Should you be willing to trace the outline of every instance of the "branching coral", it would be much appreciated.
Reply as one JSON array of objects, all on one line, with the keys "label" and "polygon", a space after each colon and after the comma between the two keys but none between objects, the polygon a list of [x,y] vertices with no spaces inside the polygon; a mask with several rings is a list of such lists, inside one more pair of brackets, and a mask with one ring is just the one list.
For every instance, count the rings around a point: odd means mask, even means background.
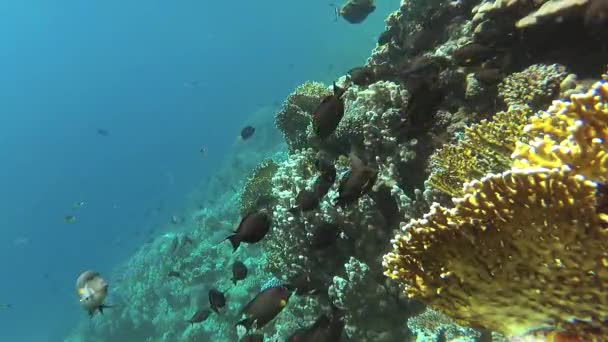
[{"label": "branching coral", "polygon": [[278,165],[271,159],[267,159],[259,164],[254,170],[252,176],[249,178],[241,195],[240,202],[240,210],[242,216],[262,205],[265,205],[273,202],[272,191],[272,178],[278,169]]},{"label": "branching coral", "polygon": [[499,97],[503,99],[507,106],[520,105],[527,105],[535,109],[538,109],[547,105],[559,94],[560,88],[560,83],[566,78],[567,74],[564,67],[556,64],[549,65],[535,64],[520,72],[514,73],[506,77],[498,86],[499,93]]},{"label": "branching coral", "polygon": [[309,140],[308,130],[311,123],[311,114],[316,108],[324,97],[331,93],[324,84],[317,82],[306,82],[296,88],[294,92],[290,94],[284,102],[282,108],[277,114],[275,120],[275,125],[282,133],[291,152],[306,147]]},{"label": "branching coral", "polygon": [[462,185],[469,180],[479,178],[488,173],[508,170],[512,163],[510,156],[514,150],[517,141],[525,140],[524,128],[527,117],[532,113],[528,107],[512,108],[508,111],[498,113],[490,120],[484,120],[479,123],[465,129],[463,138],[455,144],[447,144],[430,157],[431,174],[429,178],[429,184],[434,188],[454,196],[462,195]]},{"label": "branching coral", "polygon": [[526,130],[533,138],[530,145],[519,143],[514,154],[517,162],[513,169],[499,174],[492,174],[465,184],[463,196],[454,199],[455,207],[449,210],[435,203],[423,219],[412,220],[393,241],[394,251],[384,256],[385,275],[403,282],[408,296],[419,298],[461,323],[492,329],[512,336],[539,329],[562,329],[583,336],[590,334],[607,338],[605,320],[608,314],[608,254],[604,247],[608,241],[608,209],[604,187],[597,184],[606,181],[606,155],[608,147],[605,143],[608,114],[606,103],[608,86],[600,81],[588,94],[572,96],[570,102],[556,102],[549,110],[531,118]]}]

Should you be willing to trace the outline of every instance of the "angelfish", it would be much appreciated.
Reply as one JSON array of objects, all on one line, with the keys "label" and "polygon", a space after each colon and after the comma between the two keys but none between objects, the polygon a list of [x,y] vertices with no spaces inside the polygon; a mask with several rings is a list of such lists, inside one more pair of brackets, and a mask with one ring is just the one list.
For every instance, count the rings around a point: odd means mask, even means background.
[{"label": "angelfish", "polygon": [[103,315],[103,309],[111,307],[111,306],[103,304],[108,294],[108,283],[102,278],[98,272],[88,270],[82,273],[78,278],[76,284],[77,292],[80,298],[80,302],[83,309],[87,311],[91,318],[98,311]]}]

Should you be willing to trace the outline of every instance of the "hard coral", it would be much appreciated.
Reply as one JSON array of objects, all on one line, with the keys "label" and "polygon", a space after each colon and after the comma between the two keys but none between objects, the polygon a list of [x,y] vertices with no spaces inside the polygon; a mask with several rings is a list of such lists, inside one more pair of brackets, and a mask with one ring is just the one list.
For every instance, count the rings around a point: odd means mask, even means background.
[{"label": "hard coral", "polygon": [[490,172],[500,172],[510,169],[512,162],[510,155],[514,150],[517,142],[525,138],[523,129],[526,123],[527,117],[532,113],[528,107],[512,107],[509,111],[497,113],[491,120],[484,120],[479,123],[465,129],[463,138],[456,143],[446,145],[430,157],[431,174],[429,178],[429,183],[433,188],[454,196],[462,195],[464,183],[473,179],[479,178]]},{"label": "hard coral", "polygon": [[249,178],[241,195],[240,202],[240,211],[241,215],[245,215],[251,211],[259,208],[273,202],[272,189],[272,178],[278,169],[278,166],[271,158],[263,161],[255,168],[251,177]]},{"label": "hard coral", "polygon": [[608,86],[605,81],[597,83],[587,94],[573,95],[570,102],[556,101],[547,112],[542,112],[531,118],[525,130],[532,140],[530,144],[519,142],[513,156],[516,160],[512,170],[496,175],[490,174],[481,179],[465,184],[463,196],[453,199],[455,207],[449,210],[434,203],[429,213],[420,220],[412,220],[393,241],[394,251],[384,256],[385,275],[403,281],[407,295],[421,299],[463,324],[475,325],[511,335],[516,335],[539,329],[560,329],[589,340],[593,337],[608,338],[605,322],[608,313],[608,299],[606,295],[608,279],[608,253],[603,246],[608,242],[608,218],[605,189],[608,146],[605,142],[608,134]]},{"label": "hard coral", "polygon": [[538,109],[550,104],[550,102],[559,94],[561,81],[566,78],[567,74],[564,67],[556,64],[549,65],[535,64],[520,72],[513,73],[505,78],[498,86],[499,94],[507,106],[520,105],[527,105],[535,109]]},{"label": "hard coral", "polygon": [[309,127],[312,123],[311,119],[311,115],[323,98],[331,93],[324,84],[317,82],[307,82],[297,87],[294,92],[290,94],[284,102],[282,108],[277,114],[275,118],[275,125],[282,133],[288,146],[290,152],[307,147],[309,140],[309,134],[308,136]]}]

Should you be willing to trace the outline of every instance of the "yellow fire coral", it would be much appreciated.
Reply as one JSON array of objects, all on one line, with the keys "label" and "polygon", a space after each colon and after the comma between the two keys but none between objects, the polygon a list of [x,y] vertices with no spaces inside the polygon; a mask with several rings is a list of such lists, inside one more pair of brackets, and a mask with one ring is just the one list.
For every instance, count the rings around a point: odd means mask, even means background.
[{"label": "yellow fire coral", "polygon": [[532,113],[528,107],[512,107],[509,111],[497,113],[491,120],[484,120],[477,124],[467,128],[462,139],[457,144],[450,144],[445,146],[430,157],[431,174],[428,182],[436,189],[444,192],[452,196],[462,195],[462,188],[464,183],[470,180],[479,178],[488,173],[501,172],[510,169],[512,162],[510,156],[513,152],[517,142],[525,139],[523,131],[527,118]]},{"label": "yellow fire coral", "polygon": [[455,207],[450,209],[434,204],[423,219],[412,220],[393,241],[394,251],[384,256],[385,275],[403,282],[406,294],[424,301],[462,324],[490,329],[512,336],[540,329],[556,329],[582,336],[593,335],[604,340],[608,339],[608,248],[608,194],[605,186],[607,166],[608,84],[600,81],[588,94],[572,96],[570,102],[555,102],[550,109],[531,118],[525,130],[532,142],[528,144],[519,142],[513,155],[516,161],[512,170],[497,174],[492,174],[465,184],[463,195],[453,199]]}]

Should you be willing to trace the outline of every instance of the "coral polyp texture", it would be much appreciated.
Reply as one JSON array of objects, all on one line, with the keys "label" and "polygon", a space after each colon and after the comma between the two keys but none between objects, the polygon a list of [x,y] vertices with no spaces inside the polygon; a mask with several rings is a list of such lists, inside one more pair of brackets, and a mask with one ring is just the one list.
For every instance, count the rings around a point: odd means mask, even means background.
[{"label": "coral polyp texture", "polygon": [[272,178],[278,169],[278,165],[272,159],[267,159],[260,163],[254,170],[252,176],[248,179],[240,199],[240,211],[241,215],[245,215],[253,210],[259,209],[260,206],[264,206],[272,203]]},{"label": "coral polyp texture", "polygon": [[527,119],[532,113],[528,106],[512,107],[506,112],[497,113],[491,120],[483,120],[479,123],[466,128],[463,137],[456,144],[447,144],[431,156],[429,161],[431,170],[431,174],[429,178],[429,184],[434,188],[453,196],[462,195],[464,183],[470,180],[479,178],[488,173],[495,173],[507,170],[511,167],[512,163],[510,156],[515,149],[516,143],[525,138],[524,128]]},{"label": "coral polyp texture", "polygon": [[516,162],[511,170],[498,174],[491,174],[465,184],[462,195],[453,199],[455,207],[448,209],[435,203],[422,219],[412,220],[392,242],[394,251],[384,256],[385,275],[401,282],[408,296],[420,299],[464,325],[487,328],[512,337],[537,330],[562,330],[588,340],[592,338],[608,338],[605,320],[608,314],[608,251],[604,248],[608,242],[608,210],[605,185],[608,145],[605,144],[608,114],[606,102],[608,87],[605,82],[598,82],[587,94],[573,95],[569,101],[556,101],[548,110],[531,117],[525,131],[530,137],[530,144],[519,142],[513,156]]}]

